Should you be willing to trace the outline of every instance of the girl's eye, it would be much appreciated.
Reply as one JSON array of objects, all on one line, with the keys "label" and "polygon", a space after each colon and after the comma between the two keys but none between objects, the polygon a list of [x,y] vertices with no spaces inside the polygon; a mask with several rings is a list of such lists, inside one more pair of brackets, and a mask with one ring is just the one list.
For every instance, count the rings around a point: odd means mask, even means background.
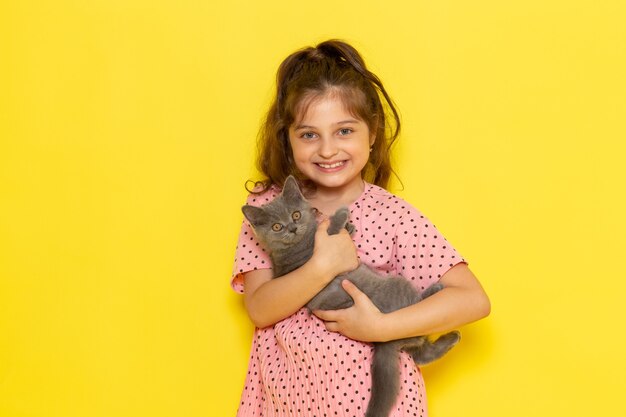
[{"label": "girl's eye", "polygon": [[281,230],[282,230],[283,226],[281,224],[277,223],[276,223],[272,226],[272,230],[277,232]]},{"label": "girl's eye", "polygon": [[296,211],[292,213],[292,216],[293,220],[299,220],[301,217],[301,213],[298,211]]},{"label": "girl's eye", "polygon": [[339,130],[339,134],[343,136],[343,135],[347,135],[353,132],[353,130],[349,128],[343,128]]},{"label": "girl's eye", "polygon": [[301,137],[305,139],[314,139],[316,137],[315,133],[311,132],[306,132],[302,134]]}]

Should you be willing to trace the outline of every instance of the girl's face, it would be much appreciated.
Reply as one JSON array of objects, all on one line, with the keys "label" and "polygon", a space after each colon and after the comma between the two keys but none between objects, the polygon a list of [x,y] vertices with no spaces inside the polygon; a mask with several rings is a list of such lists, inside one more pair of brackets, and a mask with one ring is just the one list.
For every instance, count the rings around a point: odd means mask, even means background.
[{"label": "girl's face", "polygon": [[295,163],[300,172],[317,185],[318,192],[329,192],[354,195],[358,196],[362,190],[361,172],[367,163],[369,156],[369,150],[374,140],[366,123],[352,115],[345,107],[340,98],[328,94],[311,102],[305,114],[289,127],[289,137]]}]

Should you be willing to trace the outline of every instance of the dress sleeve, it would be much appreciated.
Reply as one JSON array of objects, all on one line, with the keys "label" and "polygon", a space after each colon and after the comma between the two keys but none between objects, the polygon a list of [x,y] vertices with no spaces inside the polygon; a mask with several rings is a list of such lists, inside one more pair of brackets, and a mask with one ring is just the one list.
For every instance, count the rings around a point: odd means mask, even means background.
[{"label": "dress sleeve", "polygon": [[[237,293],[244,293],[243,278],[244,273],[254,270],[271,268],[271,261],[269,255],[261,245],[254,233],[248,221],[244,218],[242,224],[236,249],[233,270],[231,278],[231,286]],[[260,195],[254,194],[249,195],[246,203],[250,205],[260,206],[270,201],[275,197],[277,193],[275,189],[271,188],[268,191]]]},{"label": "dress sleeve", "polygon": [[396,233],[395,250],[396,254],[395,259],[397,263],[396,269],[399,274],[412,281],[420,291],[437,282],[450,268],[459,263],[467,263],[464,259],[427,218],[418,210],[413,207],[408,207],[406,213],[401,216]]}]

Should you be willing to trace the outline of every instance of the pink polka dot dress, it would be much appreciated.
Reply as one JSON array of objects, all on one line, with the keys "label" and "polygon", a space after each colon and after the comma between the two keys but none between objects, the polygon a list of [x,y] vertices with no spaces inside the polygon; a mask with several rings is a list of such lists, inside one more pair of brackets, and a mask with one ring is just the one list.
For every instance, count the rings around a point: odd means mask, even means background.
[{"label": "pink polka dot dress", "polygon": [[[321,321],[303,308],[291,316],[267,328],[255,329],[247,375],[237,415],[241,417],[327,417],[338,416],[355,417],[364,415],[370,397],[372,345],[347,338],[337,333],[328,332]],[[397,274],[409,279],[420,291],[436,282],[448,269],[464,260],[425,217],[407,202],[372,184],[366,184],[363,194],[350,206],[350,220],[356,228],[353,238],[360,261],[376,269],[382,275]],[[403,353],[401,359],[401,388],[390,417],[427,417],[425,390],[421,373],[408,354]],[[248,223],[244,221],[239,238],[231,284],[234,290],[243,294],[243,274],[251,270],[271,268],[270,259],[255,237]],[[260,206],[270,201],[279,194],[279,189],[273,187],[263,194],[249,196],[248,204]]]}]

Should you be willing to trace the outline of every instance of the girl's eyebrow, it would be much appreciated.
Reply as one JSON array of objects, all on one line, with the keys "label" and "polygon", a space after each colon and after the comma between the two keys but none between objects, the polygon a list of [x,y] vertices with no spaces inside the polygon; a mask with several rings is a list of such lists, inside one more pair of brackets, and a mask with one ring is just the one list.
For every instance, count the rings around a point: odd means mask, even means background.
[{"label": "girl's eyebrow", "polygon": [[[355,119],[349,119],[341,121],[335,123],[335,125],[341,125],[358,123],[359,121]],[[297,125],[294,130],[307,129],[313,129],[316,127],[314,126],[304,125],[300,124],[302,125]]]}]

